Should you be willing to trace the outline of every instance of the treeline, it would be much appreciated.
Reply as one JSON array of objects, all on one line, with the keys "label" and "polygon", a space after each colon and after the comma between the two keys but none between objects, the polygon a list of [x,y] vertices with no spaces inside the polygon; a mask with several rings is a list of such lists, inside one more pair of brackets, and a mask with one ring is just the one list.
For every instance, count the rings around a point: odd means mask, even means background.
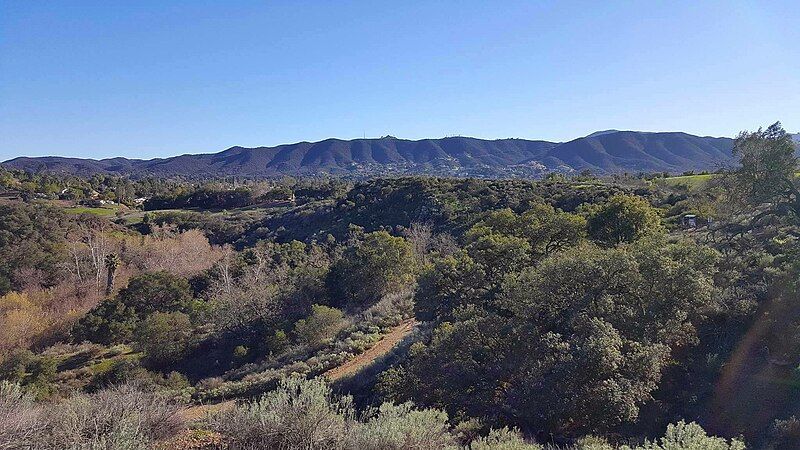
[{"label": "treeline", "polygon": [[347,181],[329,178],[313,179],[294,179],[289,177],[273,180],[260,180],[210,177],[197,180],[186,180],[179,178],[162,178],[150,177],[134,179],[127,177],[99,174],[86,177],[45,172],[31,172],[19,170],[11,170],[0,167],[0,192],[7,190],[18,193],[26,200],[41,199],[54,199],[74,201],[95,200],[113,201],[131,207],[143,207],[148,210],[193,208],[204,209],[228,209],[245,207],[261,203],[276,203],[292,201],[303,203],[316,199],[331,198],[346,191],[351,184]]}]

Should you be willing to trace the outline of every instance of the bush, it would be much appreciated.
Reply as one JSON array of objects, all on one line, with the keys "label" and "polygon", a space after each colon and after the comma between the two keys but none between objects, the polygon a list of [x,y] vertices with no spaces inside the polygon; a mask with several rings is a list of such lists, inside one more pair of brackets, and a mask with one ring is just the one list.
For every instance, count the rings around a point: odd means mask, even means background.
[{"label": "bush", "polygon": [[254,448],[289,449],[390,450],[413,449],[436,449],[455,448],[456,442],[449,430],[447,413],[432,409],[416,410],[411,403],[396,405],[387,403],[367,413],[364,421],[356,420],[352,399],[348,396],[334,396],[329,386],[321,379],[308,380],[298,377],[282,378],[276,390],[264,395],[258,400],[218,414],[210,419],[212,428],[225,436],[231,449],[250,449]]},{"label": "bush", "polygon": [[385,450],[423,449],[443,448],[453,445],[455,441],[453,437],[449,432],[448,417],[445,412],[431,409],[415,410],[410,402],[398,405],[390,403],[384,403],[378,408],[373,417],[369,418],[365,423],[356,423],[349,432],[345,448],[356,450],[364,449]]},{"label": "bush", "polygon": [[[729,442],[724,438],[708,436],[701,426],[693,422],[687,424],[683,420],[675,424],[670,424],[667,428],[665,436],[654,442],[647,442],[642,446],[634,448],[637,450],[745,450],[745,445],[740,441],[734,438]],[[629,447],[625,446],[620,450],[631,450]]]},{"label": "bush", "polygon": [[295,328],[294,332],[297,337],[302,343],[313,346],[321,344],[327,339],[331,338],[342,329],[344,324],[343,320],[344,316],[340,310],[322,305],[313,305],[311,314],[308,318],[299,320],[295,324]]},{"label": "bush", "polygon": [[530,444],[525,442],[523,438],[517,430],[505,428],[491,430],[488,436],[479,438],[471,442],[468,446],[469,450],[542,450],[541,446],[537,444]]},{"label": "bush", "polygon": [[150,392],[143,392],[133,385],[123,385],[102,391],[94,395],[77,395],[54,407],[50,414],[52,421],[49,437],[51,448],[109,449],[150,449],[152,443],[176,435],[184,426],[177,406]]},{"label": "bush", "polygon": [[306,380],[299,378],[286,378],[281,380],[278,389],[266,394],[256,401],[220,414],[211,419],[212,427],[229,438],[230,448],[235,449],[265,448],[276,449],[331,449],[340,448],[347,432],[347,425],[354,415],[351,397],[334,398],[331,390],[323,380]]},{"label": "bush", "polygon": [[46,424],[39,408],[34,405],[33,400],[29,395],[25,394],[19,385],[5,381],[0,381],[0,449],[19,449],[36,448],[36,442],[46,429]]},{"label": "bush", "polygon": [[16,385],[3,381],[0,385],[0,449],[55,449],[59,448],[80,449],[149,449],[155,441],[174,436],[183,426],[177,407],[154,394],[140,391],[130,384],[106,390],[94,395],[79,394],[61,403],[53,405],[38,405]]},{"label": "bush", "polygon": [[289,340],[285,331],[281,330],[277,330],[272,334],[267,336],[264,343],[265,347],[268,354],[279,354],[283,352],[287,348],[289,344]]}]

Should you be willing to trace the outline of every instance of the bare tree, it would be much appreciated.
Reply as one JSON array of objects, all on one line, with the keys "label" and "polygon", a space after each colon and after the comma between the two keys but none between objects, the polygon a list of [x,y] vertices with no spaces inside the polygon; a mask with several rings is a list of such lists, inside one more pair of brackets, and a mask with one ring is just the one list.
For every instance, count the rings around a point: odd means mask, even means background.
[{"label": "bare tree", "polygon": [[411,243],[414,256],[417,263],[423,265],[429,262],[429,254],[433,241],[433,236],[432,227],[430,223],[413,222],[408,229],[404,230],[404,234],[407,240]]}]

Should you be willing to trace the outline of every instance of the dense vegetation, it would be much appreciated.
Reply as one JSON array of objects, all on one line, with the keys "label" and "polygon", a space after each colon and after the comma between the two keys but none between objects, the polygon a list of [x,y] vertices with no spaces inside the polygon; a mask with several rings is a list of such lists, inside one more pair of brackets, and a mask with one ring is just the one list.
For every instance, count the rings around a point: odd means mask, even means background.
[{"label": "dense vegetation", "polygon": [[[0,448],[419,448],[534,449],[549,446],[580,449],[691,449],[792,448],[800,445],[800,307],[800,201],[795,146],[778,124],[738,137],[734,150],[742,165],[693,186],[663,182],[663,177],[550,177],[543,181],[424,178],[382,178],[355,184],[336,180],[137,180],[98,176],[88,179],[40,173],[0,171],[0,181],[9,194],[0,205]],[[91,197],[114,201],[114,214],[70,210]]]}]

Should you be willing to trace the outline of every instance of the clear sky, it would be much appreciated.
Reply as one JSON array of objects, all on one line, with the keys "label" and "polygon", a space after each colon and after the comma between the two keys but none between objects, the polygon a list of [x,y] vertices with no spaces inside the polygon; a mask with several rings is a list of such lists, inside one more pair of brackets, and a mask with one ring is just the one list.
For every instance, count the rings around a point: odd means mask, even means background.
[{"label": "clear sky", "polygon": [[703,135],[728,135],[781,120],[789,131],[800,131],[800,5],[795,1],[484,1],[362,1],[88,1],[0,0],[0,160],[26,155],[154,157],[219,151],[233,145],[258,146],[328,138],[375,137],[388,134],[411,139],[459,134],[487,138],[519,137],[563,141],[609,128],[654,131],[683,131]]}]

